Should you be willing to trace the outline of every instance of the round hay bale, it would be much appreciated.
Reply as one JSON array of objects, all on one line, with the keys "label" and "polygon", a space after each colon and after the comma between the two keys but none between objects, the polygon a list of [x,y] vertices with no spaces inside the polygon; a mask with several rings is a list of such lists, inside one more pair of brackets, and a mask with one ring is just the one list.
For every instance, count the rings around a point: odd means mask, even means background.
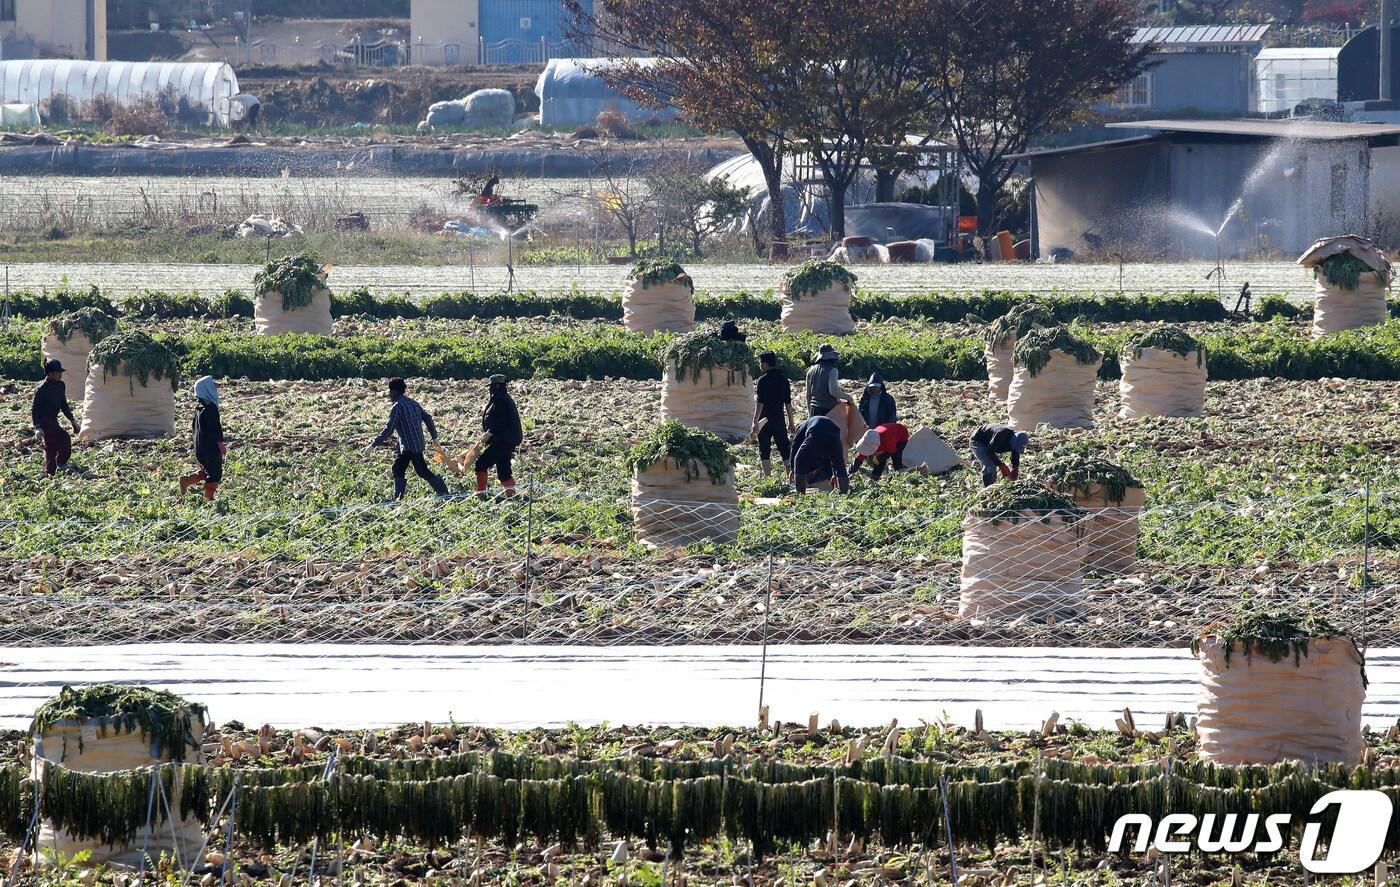
[{"label": "round hay bale", "polygon": [[1024,482],[998,485],[985,489],[978,507],[970,511],[963,522],[962,561],[959,608],[959,617],[1008,620],[1024,615],[1033,618],[1073,616],[1083,605],[1082,584],[1084,551],[1082,541],[1081,514],[1069,500],[1034,483]]},{"label": "round hay bale", "polygon": [[331,293],[325,284],[331,265],[322,265],[309,255],[285,256],[269,263],[254,277],[254,327],[257,335],[277,335],[291,333],[328,335],[332,332]]},{"label": "round hay bale", "polygon": [[643,260],[634,266],[624,286],[622,301],[624,326],[628,331],[650,334],[658,332],[690,332],[695,326],[695,309],[693,297],[693,281],[679,264],[669,259]]},{"label": "round hay bale", "polygon": [[[68,687],[38,712],[32,732],[33,749],[32,776],[41,781],[47,768],[56,765],[78,773],[109,773],[175,762],[206,764],[200,744],[205,730],[205,712],[202,706],[184,704],[183,715],[166,721],[178,723],[188,718],[188,729],[175,736],[155,734],[138,722],[144,716],[127,706],[102,715],[53,718],[43,718],[46,707],[98,692],[132,699],[148,693],[153,698],[184,703],[177,697],[137,688],[100,685],[76,689]],[[177,778],[166,788],[171,818],[156,817],[148,836],[140,829],[132,841],[109,843],[99,838],[78,837],[43,819],[37,840],[43,863],[87,853],[86,865],[109,864],[139,866],[144,842],[149,859],[159,859],[161,854],[176,855],[188,868],[204,842],[203,825],[193,816],[183,817],[180,812],[180,782]],[[163,807],[157,787],[157,812]],[[143,790],[139,802],[144,806],[148,796]]]},{"label": "round hay bale", "polygon": [[909,240],[890,242],[887,246],[888,254],[890,263],[912,263],[918,261],[919,244],[915,241]]},{"label": "round hay bale", "polygon": [[79,385],[84,384],[88,373],[89,356],[93,347],[104,338],[116,331],[116,320],[99,309],[85,308],[51,319],[41,344],[41,354],[43,363],[56,358],[63,366],[68,378],[78,380]]},{"label": "round hay bale", "polygon": [[1269,764],[1296,759],[1310,764],[1360,764],[1363,752],[1361,715],[1365,696],[1362,655],[1353,640],[1344,636],[1312,638],[1306,642],[1306,648],[1274,660],[1258,651],[1244,651],[1242,641],[1227,641],[1215,635],[1199,639],[1193,649],[1201,665],[1197,721],[1200,756],[1222,764]]},{"label": "round hay bale", "polygon": [[785,275],[780,287],[781,327],[784,332],[812,332],[843,335],[854,332],[855,324],[850,312],[850,302],[856,276],[839,263],[827,261],[808,261]]},{"label": "round hay bale", "polygon": [[178,360],[173,353],[141,331],[128,331],[105,338],[91,352],[83,399],[82,422],[77,440],[88,442],[112,438],[149,438],[170,436],[174,430],[174,390],[178,380]]},{"label": "round hay bale", "polygon": [[1054,330],[1033,330],[1019,341],[1014,352],[1015,368],[1007,399],[1008,413],[1012,426],[1029,430],[1042,424],[1057,428],[1092,427],[1095,385],[1102,355],[1061,327]]}]

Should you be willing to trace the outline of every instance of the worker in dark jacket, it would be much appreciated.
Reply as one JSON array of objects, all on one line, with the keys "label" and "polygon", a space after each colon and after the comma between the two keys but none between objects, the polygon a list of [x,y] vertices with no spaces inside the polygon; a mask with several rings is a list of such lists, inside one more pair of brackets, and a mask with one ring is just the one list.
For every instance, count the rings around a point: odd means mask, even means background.
[{"label": "worker in dark jacket", "polygon": [[45,365],[46,380],[35,390],[31,411],[32,426],[40,432],[45,452],[45,474],[52,476],[58,471],[65,471],[71,455],[71,437],[58,423],[59,414],[66,416],[76,435],[79,427],[66,397],[66,386],[62,379],[65,370],[59,360],[49,360]]},{"label": "worker in dark jacket", "polygon": [[898,419],[895,400],[888,392],[883,379],[878,373],[873,373],[870,378],[862,394],[858,407],[867,427],[873,429],[881,425],[897,423]]},{"label": "worker in dark jacket", "polygon": [[830,418],[823,416],[813,416],[797,426],[793,438],[792,480],[798,493],[804,495],[807,485],[820,483],[834,478],[841,492],[846,495],[850,492],[849,480],[845,464],[845,450],[839,426]]},{"label": "worker in dark jacket", "polygon": [[879,482],[891,460],[895,471],[905,471],[903,456],[910,437],[907,427],[899,423],[892,422],[882,424],[867,431],[856,446],[857,455],[849,471],[852,476],[858,474],[865,460],[873,460],[871,481]]},{"label": "worker in dark jacket", "polygon": [[402,378],[394,377],[388,381],[388,396],[392,405],[386,427],[370,445],[370,449],[384,445],[392,435],[397,438],[396,457],[391,468],[396,501],[405,497],[407,485],[406,470],[410,463],[418,476],[426,481],[440,497],[450,494],[444,480],[429,469],[424,459],[425,441],[423,431],[425,426],[435,444],[437,440],[437,431],[432,418],[415,400],[406,395],[406,383]]},{"label": "worker in dark jacket", "polygon": [[853,403],[853,398],[840,387],[838,366],[839,354],[831,344],[822,344],[812,358],[812,366],[808,369],[805,379],[805,391],[809,416],[827,416],[841,402]]},{"label": "worker in dark jacket", "polygon": [[494,465],[507,497],[515,495],[516,488],[511,463],[515,451],[523,439],[521,421],[517,406],[507,389],[507,379],[500,374],[491,376],[489,399],[482,416],[481,425],[487,445],[475,462],[476,494],[479,498],[485,497],[488,485],[488,472]]},{"label": "worker in dark jacket", "polygon": [[771,475],[771,459],[772,449],[775,445],[785,469],[790,469],[791,453],[789,434],[795,431],[792,406],[791,384],[778,367],[777,357],[773,352],[767,351],[759,354],[759,365],[762,372],[755,385],[755,409],[753,433],[757,438],[762,474],[765,478]]},{"label": "worker in dark jacket", "polygon": [[[998,473],[1014,481],[1019,478],[1019,462],[1028,445],[1030,435],[1026,432],[1020,432],[1002,424],[983,424],[971,436],[970,442],[973,455],[982,466],[982,478],[984,487],[994,483]],[[1000,454],[1010,454],[1010,468],[1001,460]]]},{"label": "worker in dark jacket", "polygon": [[179,480],[181,494],[187,493],[192,488],[203,482],[203,495],[206,500],[213,500],[223,478],[223,465],[227,450],[227,445],[221,421],[219,392],[214,379],[205,375],[195,383],[194,390],[196,405],[192,421],[192,435],[195,456],[200,470]]}]

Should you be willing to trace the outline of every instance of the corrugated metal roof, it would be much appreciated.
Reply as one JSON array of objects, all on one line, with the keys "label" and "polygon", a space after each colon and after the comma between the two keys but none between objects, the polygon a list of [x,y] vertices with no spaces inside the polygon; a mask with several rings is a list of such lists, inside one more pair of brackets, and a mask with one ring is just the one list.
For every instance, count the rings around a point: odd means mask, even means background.
[{"label": "corrugated metal roof", "polygon": [[1151,27],[1137,28],[1131,42],[1135,44],[1153,43],[1165,47],[1196,46],[1216,46],[1260,43],[1270,27],[1269,23],[1253,25],[1212,25],[1169,27]]},{"label": "corrugated metal roof", "polygon": [[1242,120],[1144,120],[1106,124],[1109,128],[1146,129],[1168,132],[1242,136],[1264,138],[1291,138],[1315,140],[1373,139],[1400,135],[1400,125],[1389,125],[1370,123],[1349,123],[1292,119],[1246,119]]}]

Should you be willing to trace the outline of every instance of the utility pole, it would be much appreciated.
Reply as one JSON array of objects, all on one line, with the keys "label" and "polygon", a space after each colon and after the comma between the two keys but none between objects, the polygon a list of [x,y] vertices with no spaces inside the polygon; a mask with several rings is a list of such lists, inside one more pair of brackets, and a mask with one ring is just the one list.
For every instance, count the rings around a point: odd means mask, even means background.
[{"label": "utility pole", "polygon": [[1391,37],[1392,8],[1393,0],[1380,0],[1380,12],[1378,28],[1379,46],[1379,57],[1378,61],[1379,79],[1378,99],[1382,101],[1388,101],[1392,100],[1391,77],[1392,58]]}]

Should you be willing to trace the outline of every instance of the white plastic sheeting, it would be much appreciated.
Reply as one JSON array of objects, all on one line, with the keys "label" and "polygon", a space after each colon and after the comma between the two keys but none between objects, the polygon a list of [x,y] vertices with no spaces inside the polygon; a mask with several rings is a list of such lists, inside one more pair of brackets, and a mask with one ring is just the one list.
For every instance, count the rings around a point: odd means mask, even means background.
[{"label": "white plastic sheeting", "polygon": [[0,104],[0,128],[15,128],[36,127],[40,126],[40,118],[37,106],[32,103],[17,103],[13,104]]},{"label": "white plastic sheeting", "polygon": [[[603,58],[559,58],[550,60],[537,81],[535,91],[540,100],[540,124],[546,126],[574,126],[593,122],[601,111],[618,110],[634,121],[640,119],[674,119],[678,114],[673,108],[655,109],[643,107],[607,85],[601,72],[618,64],[618,60]],[[632,60],[642,65],[655,64],[655,59],[640,58]]]},{"label": "white plastic sheeting", "polygon": [[190,106],[204,110],[211,124],[229,126],[233,97],[239,90],[234,70],[227,63],[103,62],[56,59],[0,61],[0,103],[38,103],[60,94],[81,106],[101,95],[123,105],[157,97],[168,92],[177,100],[184,98]]}]

